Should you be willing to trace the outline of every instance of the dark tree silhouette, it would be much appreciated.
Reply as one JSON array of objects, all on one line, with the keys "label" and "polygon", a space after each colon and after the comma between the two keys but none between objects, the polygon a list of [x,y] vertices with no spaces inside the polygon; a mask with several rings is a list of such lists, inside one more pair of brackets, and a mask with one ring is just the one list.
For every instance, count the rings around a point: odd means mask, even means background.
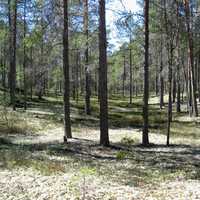
[{"label": "dark tree silhouette", "polygon": [[100,144],[108,147],[109,143],[108,124],[108,111],[107,92],[107,48],[106,29],[105,10],[105,0],[99,0],[99,78],[100,106]]},{"label": "dark tree silhouette", "polygon": [[148,108],[149,90],[149,0],[145,0],[144,3],[144,18],[145,24],[145,55],[144,72],[144,95],[143,116],[144,122],[143,133],[142,142],[144,146],[147,146],[149,144],[148,129],[149,124],[148,119],[148,114],[149,110]]},{"label": "dark tree silhouette", "polygon": [[17,19],[17,1],[15,0],[8,0],[9,12],[8,11],[9,25],[9,31],[10,37],[9,35],[10,43],[10,50],[9,48],[10,56],[10,65],[9,78],[10,96],[10,102],[13,107],[13,110],[17,109],[16,108],[16,99],[15,95],[16,85],[16,39],[17,25],[16,27]]},{"label": "dark tree silhouette", "polygon": [[63,63],[64,81],[64,141],[67,142],[67,138],[72,138],[71,128],[70,113],[70,90],[69,71],[69,51],[68,32],[68,0],[63,0],[63,2],[64,10],[63,8],[64,14],[64,21],[63,40]]}]

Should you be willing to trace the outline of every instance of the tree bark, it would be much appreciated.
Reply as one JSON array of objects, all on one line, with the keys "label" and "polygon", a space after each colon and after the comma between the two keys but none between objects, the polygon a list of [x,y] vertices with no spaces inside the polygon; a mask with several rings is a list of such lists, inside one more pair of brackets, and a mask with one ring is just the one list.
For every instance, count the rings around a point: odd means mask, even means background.
[{"label": "tree bark", "polygon": [[197,81],[198,87],[198,98],[200,103],[200,54],[199,52],[198,61],[198,66],[197,71],[198,69],[198,83]]},{"label": "tree bark", "polygon": [[159,92],[159,83],[158,79],[159,79],[157,66],[156,68],[156,73],[155,86],[155,95],[158,96]]},{"label": "tree bark", "polygon": [[174,44],[171,44],[170,47],[169,51],[170,51],[169,55],[168,72],[168,113],[167,130],[167,146],[169,146],[170,142],[170,132],[172,117],[172,70],[173,54],[173,47],[172,45]]},{"label": "tree bark", "polygon": [[179,114],[181,111],[181,91],[180,76],[180,65],[178,60],[177,67],[177,100],[176,109]]},{"label": "tree bark", "polygon": [[175,103],[176,101],[177,85],[176,83],[177,83],[176,77],[176,73],[174,71],[173,76],[173,88],[172,92],[173,96],[172,94],[173,99],[172,97],[172,102]]},{"label": "tree bark", "polygon": [[30,62],[31,70],[32,73],[34,75],[32,76],[31,77],[30,84],[31,82],[30,89],[30,96],[32,101],[33,93],[33,87],[35,75],[34,71],[33,58],[33,46],[31,46],[30,53],[30,60],[31,64]]},{"label": "tree bark", "polygon": [[88,26],[88,0],[83,0],[84,10],[84,31],[86,39],[86,43],[85,56],[85,111],[87,115],[89,115],[91,114],[90,101],[91,92],[90,77],[89,61],[88,44],[89,33]]},{"label": "tree bark", "polygon": [[174,32],[172,24],[169,23],[167,14],[167,10],[166,5],[167,7],[166,0],[164,2],[164,12],[165,26],[167,37],[167,41],[166,46],[167,44],[168,62],[168,104],[167,129],[167,138],[166,145],[169,146],[170,142],[170,133],[172,118],[172,77],[173,79],[172,75],[173,69],[172,70],[173,61],[174,55],[173,57],[174,51],[174,44],[175,32]]},{"label": "tree bark", "polygon": [[176,50],[177,54],[177,78],[176,76],[177,82],[177,96],[176,109],[177,113],[180,113],[181,111],[181,90],[180,75],[180,57],[179,59],[180,55],[180,38],[179,40],[180,32],[180,27],[179,12],[179,4],[180,3],[176,2],[177,6],[176,12],[177,22],[178,28],[176,41],[177,45],[177,52]]},{"label": "tree bark", "polygon": [[185,5],[186,22],[187,28],[188,44],[188,48],[189,60],[188,65],[190,80],[191,91],[192,105],[192,110],[193,116],[197,117],[198,115],[198,111],[196,97],[196,86],[195,82],[194,65],[193,47],[193,39],[190,24],[190,13],[189,0],[186,0],[184,1]]},{"label": "tree bark", "polygon": [[107,92],[107,47],[106,28],[105,9],[105,0],[99,0],[99,69],[99,82],[100,102],[100,144],[106,146],[110,145],[109,144],[108,124],[108,111]]},{"label": "tree bark", "polygon": [[24,0],[24,17],[23,15],[24,19],[24,34],[23,38],[24,36],[23,51],[23,61],[24,77],[24,110],[28,109],[27,108],[27,88],[26,73],[26,62],[27,64],[26,59],[27,59],[26,56],[26,46],[25,42],[26,34],[26,5],[27,7],[26,2],[26,0]]},{"label": "tree bark", "polygon": [[[129,103],[132,104],[132,100],[133,86],[133,74],[132,70],[133,72],[132,67],[132,49],[130,48],[129,52],[130,50],[130,79],[129,94],[130,94],[129,99],[130,97]],[[131,44],[131,39],[130,42]]]},{"label": "tree bark", "polygon": [[163,50],[162,52],[163,46],[163,36],[161,36],[161,44],[160,48],[161,46],[160,53],[160,109],[162,109],[164,105],[164,84],[163,71],[162,73],[163,69]]},{"label": "tree bark", "polygon": [[122,85],[123,83],[122,88],[122,94],[124,98],[125,96],[125,87],[126,73],[126,58],[124,54],[123,59],[124,57],[123,68],[123,81]]},{"label": "tree bark", "polygon": [[80,66],[79,62],[80,56],[79,50],[77,48],[76,55],[76,102],[78,105],[79,97],[79,70]]},{"label": "tree bark", "polygon": [[16,110],[16,99],[15,95],[16,85],[16,36],[17,26],[16,28],[17,22],[17,1],[15,0],[8,0],[9,11],[8,15],[9,21],[9,38],[10,46],[9,50],[10,54],[10,66],[9,77],[10,95],[10,102],[13,108],[13,110]]},{"label": "tree bark", "polygon": [[142,142],[144,146],[147,146],[149,143],[149,139],[148,132],[149,122],[148,118],[149,112],[148,104],[149,96],[149,0],[145,0],[144,3],[144,14],[145,20],[144,18],[145,24],[145,55],[144,72],[144,95],[143,100],[144,98],[143,113],[143,118],[144,122],[143,129],[143,133]]},{"label": "tree bark", "polygon": [[67,142],[67,138],[72,138],[71,128],[70,111],[70,89],[69,70],[69,51],[68,32],[68,0],[63,0],[63,4],[64,8],[63,11],[64,17],[64,21],[63,40],[63,63],[64,81],[64,142]]}]

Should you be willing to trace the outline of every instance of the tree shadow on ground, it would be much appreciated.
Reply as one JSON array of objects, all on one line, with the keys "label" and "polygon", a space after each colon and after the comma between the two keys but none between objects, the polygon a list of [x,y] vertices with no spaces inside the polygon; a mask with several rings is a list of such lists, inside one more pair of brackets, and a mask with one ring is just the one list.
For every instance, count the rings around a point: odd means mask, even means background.
[{"label": "tree shadow on ground", "polygon": [[129,146],[119,143],[112,143],[110,147],[102,147],[95,141],[84,139],[74,138],[69,140],[67,144],[58,141],[43,143],[28,143],[22,144],[12,143],[11,141],[2,139],[0,141],[0,168],[6,168],[11,169],[15,167],[33,167],[40,171],[48,171],[53,168],[54,173],[56,170],[69,173],[72,170],[80,171],[81,167],[86,166],[96,169],[99,176],[105,176],[111,180],[125,184],[138,184],[152,182],[158,179],[177,178],[180,174],[186,178],[200,179],[200,148],[187,145],[174,145],[167,147],[164,145],[154,145],[148,148],[144,148],[139,145],[129,145]]},{"label": "tree shadow on ground", "polygon": [[[109,119],[111,128],[120,128],[127,127],[140,128],[143,126],[142,111],[142,104],[136,101],[132,104],[129,104],[128,101],[124,101],[116,100],[118,101],[109,100]],[[63,116],[63,110],[62,101],[54,99],[48,100],[48,98],[41,99],[43,100],[33,99],[30,103],[30,108],[34,115],[34,109],[35,111],[35,115],[39,118],[52,120],[56,122],[62,122]],[[84,102],[82,99],[78,103],[71,101],[72,124],[79,124],[90,127],[99,126],[99,107],[97,99],[93,99],[91,107],[91,115],[89,118],[86,114],[85,116]],[[155,129],[159,129],[157,128],[163,127],[166,122],[166,115],[164,111],[158,110],[157,105],[150,106],[150,110],[149,115],[150,113],[149,121],[150,119],[150,128]],[[43,112],[37,112],[39,111],[45,111]]]}]

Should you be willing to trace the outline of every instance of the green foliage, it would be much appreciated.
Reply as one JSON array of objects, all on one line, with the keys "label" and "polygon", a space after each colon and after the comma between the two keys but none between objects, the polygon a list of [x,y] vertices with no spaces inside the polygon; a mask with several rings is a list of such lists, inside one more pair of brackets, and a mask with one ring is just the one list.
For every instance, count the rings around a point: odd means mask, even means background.
[{"label": "green foliage", "polygon": [[12,133],[25,134],[29,134],[33,133],[37,130],[35,126],[32,124],[30,124],[26,118],[20,116],[20,114],[14,111],[10,111],[5,107],[0,110],[0,132],[5,133]]},{"label": "green foliage", "polygon": [[83,176],[95,175],[97,173],[96,168],[91,167],[87,166],[80,168],[80,174]]},{"label": "green foliage", "polygon": [[130,137],[126,136],[121,139],[121,143],[126,145],[129,146],[139,143],[139,140],[134,138],[134,139]]},{"label": "green foliage", "polygon": [[45,175],[49,175],[47,176],[54,174],[63,173],[65,172],[65,168],[61,163],[52,161],[32,161],[29,165],[29,166]]},{"label": "green foliage", "polygon": [[[2,157],[0,160],[3,164],[4,167],[9,169],[18,168],[31,168],[37,171],[46,176],[54,175],[56,174],[63,173],[65,172],[65,168],[61,163],[50,160],[44,160],[41,158],[37,160],[38,159],[30,159],[27,151],[23,151],[19,150],[13,148],[12,151],[4,152],[4,157],[2,161]],[[10,148],[11,150],[12,146],[12,143],[6,143]],[[23,150],[23,145],[21,147]]]},{"label": "green foliage", "polygon": [[71,177],[71,178],[67,185],[69,192],[73,194],[74,197],[75,195],[75,199],[85,199],[85,196],[87,192],[87,185],[92,178],[97,175],[96,169],[92,167],[88,166],[85,166],[80,168],[79,173]]},{"label": "green foliage", "polygon": [[118,151],[116,155],[116,159],[121,160],[125,159],[127,156],[127,152],[125,151]]}]

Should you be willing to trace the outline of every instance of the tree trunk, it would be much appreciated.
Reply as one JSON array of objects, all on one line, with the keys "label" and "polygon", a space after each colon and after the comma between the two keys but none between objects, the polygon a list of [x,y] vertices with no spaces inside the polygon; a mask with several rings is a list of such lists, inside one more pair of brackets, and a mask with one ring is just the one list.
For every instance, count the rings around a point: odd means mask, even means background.
[{"label": "tree trunk", "polygon": [[108,111],[107,92],[107,47],[106,28],[105,9],[105,0],[99,0],[99,69],[100,67],[99,76],[99,82],[100,102],[100,144],[106,146],[110,145],[109,144],[108,123]]},{"label": "tree trunk", "polygon": [[122,92],[123,97],[125,97],[125,87],[126,73],[126,58],[124,54],[124,58],[123,56],[124,60],[123,67],[123,79]]},{"label": "tree trunk", "polygon": [[5,94],[6,88],[6,59],[5,61],[6,55],[5,43],[1,49],[0,65],[2,68],[1,81],[2,79],[2,86]]},{"label": "tree trunk", "polygon": [[[184,59],[182,56],[182,62],[184,77],[185,81],[185,85],[187,100],[188,100],[187,103],[187,110],[190,114],[191,100],[191,98],[189,86],[190,85],[189,82],[190,82],[189,79],[189,70],[185,68],[187,67],[184,66]],[[182,96],[183,98],[183,95]]]},{"label": "tree trunk", "polygon": [[98,84],[98,73],[99,75],[98,71],[99,73],[98,66],[97,64],[95,67],[95,94],[97,97],[98,99],[98,87],[99,89]]},{"label": "tree trunk", "polygon": [[156,68],[156,74],[155,87],[155,95],[158,96],[159,92],[159,85],[158,76],[159,78],[158,73]]},{"label": "tree trunk", "polygon": [[169,146],[170,142],[170,132],[172,117],[172,70],[173,54],[173,47],[172,45],[174,44],[171,44],[170,47],[169,51],[170,51],[169,57],[168,72],[168,113],[167,130],[167,146]]},{"label": "tree trunk", "polygon": [[198,66],[197,71],[198,69],[198,83],[197,81],[198,87],[198,98],[200,103],[200,54],[199,52],[198,61]]},{"label": "tree trunk", "polygon": [[161,35],[161,42],[160,57],[160,109],[162,109],[164,105],[164,84],[163,71],[162,73],[163,69],[163,50],[162,52],[163,46],[163,38]]},{"label": "tree trunk", "polygon": [[[130,97],[129,103],[132,104],[132,100],[133,86],[133,79],[132,64],[132,49],[130,48],[129,52],[130,50],[130,85],[129,90],[130,96],[129,99]],[[131,44],[131,39],[130,42]]]},{"label": "tree trunk", "polygon": [[172,101],[174,104],[176,101],[176,96],[177,90],[176,86],[177,88],[176,81],[177,81],[176,78],[176,74],[174,71],[173,76],[173,88],[172,93],[173,95],[172,98],[173,96]]},{"label": "tree trunk", "polygon": [[188,66],[190,78],[191,91],[192,103],[192,110],[193,116],[197,117],[198,115],[198,111],[196,97],[196,86],[195,82],[194,65],[193,48],[193,41],[190,22],[190,12],[189,1],[187,0],[184,1],[185,5],[186,23],[187,27],[188,43],[188,49],[189,59]]},{"label": "tree trunk", "polygon": [[64,81],[64,142],[67,142],[67,138],[72,138],[71,128],[70,111],[70,89],[69,70],[69,51],[68,32],[68,0],[63,0],[63,2],[64,10],[63,8],[64,14],[64,21],[63,40],[63,63]]},{"label": "tree trunk", "polygon": [[178,61],[177,68],[177,100],[176,109],[179,114],[181,111],[181,92],[180,77],[180,65]]},{"label": "tree trunk", "polygon": [[25,42],[26,34],[26,0],[24,0],[24,17],[23,15],[24,19],[24,34],[23,38],[24,36],[23,51],[23,61],[24,77],[24,110],[28,109],[27,108],[27,88],[26,73],[26,62],[27,64],[26,59],[27,59],[26,56],[26,46]]},{"label": "tree trunk", "polygon": [[138,94],[138,84],[136,79],[135,81],[135,95],[137,98]]},{"label": "tree trunk", "polygon": [[149,124],[148,115],[149,111],[148,107],[149,93],[149,0],[145,0],[144,3],[144,14],[145,20],[144,18],[145,26],[145,55],[144,72],[144,95],[143,116],[144,123],[143,132],[142,142],[144,146],[147,146],[149,143],[148,128]]},{"label": "tree trunk", "polygon": [[10,94],[10,102],[13,107],[13,110],[16,110],[16,99],[15,95],[16,85],[16,36],[17,26],[16,28],[17,22],[17,1],[15,0],[8,0],[9,12],[8,16],[9,20],[9,35],[10,49],[9,47],[10,53],[10,67],[9,76]]},{"label": "tree trunk", "polygon": [[172,74],[173,70],[172,67],[173,63],[174,43],[175,35],[173,30],[171,24],[168,23],[168,20],[166,4],[166,0],[164,2],[164,12],[165,26],[167,37],[167,44],[168,62],[168,112],[167,129],[167,138],[166,145],[169,146],[170,142],[170,133],[172,118],[172,77],[173,79]]},{"label": "tree trunk", "polygon": [[177,54],[177,78],[176,76],[177,82],[177,98],[176,109],[177,113],[180,113],[181,111],[181,90],[180,75],[180,38],[179,40],[180,32],[180,27],[179,23],[180,25],[179,14],[179,4],[177,1],[177,6],[176,11],[177,9],[176,13],[177,21],[178,28],[176,41],[177,45],[177,52],[176,50]]},{"label": "tree trunk", "polygon": [[6,100],[6,94],[7,90],[6,77],[7,77],[6,74],[6,41],[4,44],[3,56],[4,54],[3,65],[3,70],[2,85],[4,90],[3,95],[4,103]]},{"label": "tree trunk", "polygon": [[79,50],[77,50],[76,55],[76,102],[78,105],[79,97],[79,70],[80,66],[79,61],[80,53],[79,55]]},{"label": "tree trunk", "polygon": [[85,111],[87,115],[89,115],[91,114],[90,101],[91,92],[90,77],[89,61],[88,44],[88,39],[89,35],[88,26],[88,0],[83,0],[84,10],[84,31],[86,39],[86,43],[85,56]]},{"label": "tree trunk", "polygon": [[31,46],[30,53],[30,60],[31,64],[30,62],[31,70],[31,71],[33,75],[32,77],[31,75],[30,85],[31,83],[30,88],[30,95],[32,101],[33,93],[33,85],[34,81],[33,76],[36,76],[35,75],[33,67],[34,66],[33,63],[33,46]]}]

